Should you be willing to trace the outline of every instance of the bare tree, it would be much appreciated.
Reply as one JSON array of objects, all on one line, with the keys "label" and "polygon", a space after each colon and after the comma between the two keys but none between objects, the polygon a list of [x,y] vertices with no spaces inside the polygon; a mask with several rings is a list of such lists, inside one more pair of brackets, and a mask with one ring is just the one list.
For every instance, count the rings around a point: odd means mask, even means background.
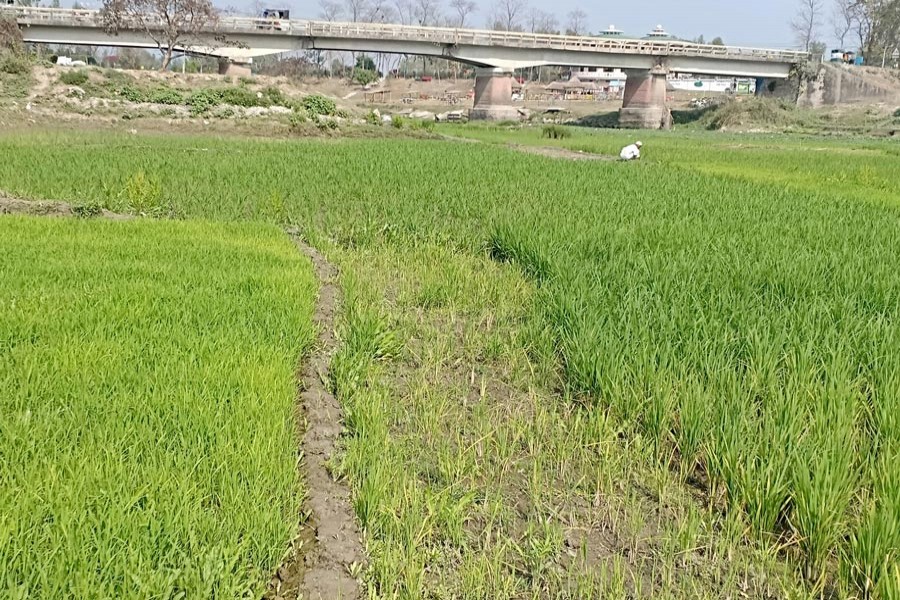
[{"label": "bare tree", "polygon": [[823,0],[800,0],[798,12],[795,18],[791,23],[791,27],[795,35],[795,39],[801,48],[808,52],[813,44],[818,38],[823,8]]},{"label": "bare tree", "polygon": [[405,25],[409,25],[412,23],[413,7],[410,0],[394,0],[394,7],[400,24]]},{"label": "bare tree", "polygon": [[386,0],[372,0],[370,7],[370,14],[368,19],[370,22],[383,23],[391,23],[396,22],[397,18],[395,8]]},{"label": "bare tree", "polygon": [[422,26],[427,26],[436,24],[439,20],[441,15],[440,5],[438,0],[414,0],[413,7],[413,15],[417,23]]},{"label": "bare tree", "polygon": [[343,13],[343,6],[336,0],[320,0],[320,18],[326,21],[336,21],[340,19]]},{"label": "bare tree", "polygon": [[371,8],[369,0],[344,0],[345,13],[351,22],[357,22],[364,21],[371,11]]},{"label": "bare tree", "polygon": [[24,47],[24,43],[22,33],[14,19],[10,19],[0,18],[0,49],[4,49],[19,53],[23,51]]},{"label": "bare tree", "polygon": [[832,30],[835,37],[838,41],[841,49],[845,46],[847,36],[853,30],[856,20],[856,0],[836,0],[834,8],[831,17]]},{"label": "bare tree", "polygon": [[558,22],[556,18],[553,14],[533,7],[529,12],[527,21],[528,29],[531,33],[553,34],[558,33]]},{"label": "bare tree", "polygon": [[900,45],[900,0],[856,0],[854,8],[856,21],[855,25],[861,48],[866,59],[870,64],[874,64]]},{"label": "bare tree", "polygon": [[521,24],[521,20],[527,8],[527,0],[496,0],[493,10],[492,21],[492,28],[503,31],[519,31],[522,29]]},{"label": "bare tree", "polygon": [[582,9],[576,9],[567,14],[568,20],[566,30],[567,35],[583,35],[587,33],[587,20],[588,16]]},{"label": "bare tree", "polygon": [[166,70],[170,63],[175,49],[193,45],[209,46],[209,40],[200,41],[200,34],[213,28],[218,20],[218,15],[210,0],[104,0],[101,16],[105,29],[113,35],[124,29],[137,29],[148,35],[158,47],[163,56],[160,71]]},{"label": "bare tree", "polygon": [[453,26],[460,28],[465,28],[467,18],[478,9],[475,2],[471,0],[451,0],[450,6],[456,14],[453,20]]}]

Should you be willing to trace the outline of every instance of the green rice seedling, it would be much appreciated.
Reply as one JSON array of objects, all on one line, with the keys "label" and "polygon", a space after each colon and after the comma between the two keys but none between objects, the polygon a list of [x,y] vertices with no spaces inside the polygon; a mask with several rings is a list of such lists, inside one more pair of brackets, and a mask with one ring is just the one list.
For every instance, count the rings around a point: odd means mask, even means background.
[{"label": "green rice seedling", "polygon": [[[287,215],[340,256],[350,307],[340,341],[350,351],[335,358],[332,380],[349,415],[346,476],[359,496],[371,452],[408,477],[401,489],[439,496],[431,477],[450,477],[456,495],[495,486],[530,503],[569,502],[582,493],[610,528],[622,527],[638,500],[608,498],[630,488],[629,459],[578,441],[592,434],[628,448],[627,456],[678,461],[681,473],[694,473],[713,515],[727,510],[713,553],[728,565],[742,543],[800,563],[814,580],[841,578],[861,589],[882,570],[884,551],[870,551],[874,516],[889,504],[874,498],[886,465],[880,457],[894,437],[900,340],[896,206],[900,203],[898,150],[890,142],[854,139],[647,133],[647,160],[634,170],[611,161],[566,161],[522,154],[506,144],[552,145],[610,156],[631,140],[628,132],[593,133],[573,128],[568,140],[543,140],[541,129],[440,128],[485,140],[481,145],[432,140],[242,140],[207,137],[82,135],[5,131],[0,137],[0,189],[22,197],[102,201],[119,193],[133,174],[143,171],[185,217],[227,221],[262,217],[272,181],[277,179]],[[388,562],[403,556],[386,514],[397,513],[400,499],[379,481],[372,491],[372,537]],[[537,380],[560,403],[604,414],[608,427],[560,408],[523,418],[531,396],[503,394],[513,373],[517,383]],[[409,380],[388,381],[397,363],[414,365],[416,395],[406,393]],[[391,290],[355,296],[362,287],[383,285],[390,274]],[[508,364],[511,373],[491,378],[480,368]],[[474,517],[462,526],[481,525],[480,502],[472,502]],[[666,498],[677,497],[678,486],[660,483]],[[564,435],[561,419],[573,427],[597,428]],[[453,568],[438,568],[452,590]],[[484,542],[476,551],[493,557],[494,546]],[[441,418],[416,417],[434,406]],[[473,557],[467,577],[485,565]],[[509,523],[491,522],[491,536]],[[481,530],[463,539],[484,540]],[[725,581],[744,580],[730,570]]]},{"label": "green rice seedling", "polygon": [[900,475],[895,467],[898,459],[896,451],[886,450],[875,472],[876,479],[872,499],[862,514],[862,523],[850,536],[845,563],[845,577],[867,597],[888,599],[900,597],[900,580],[897,576],[896,566],[900,560],[900,488]]},{"label": "green rice seedling", "polygon": [[846,515],[858,477],[854,457],[856,435],[852,402],[848,402],[847,395],[839,390],[822,390],[822,403],[814,417],[815,423],[808,439],[809,445],[794,472],[794,490],[792,521],[798,532],[806,557],[806,576],[813,580],[822,578],[827,556],[833,551],[844,530]]},{"label": "green rice seedling", "polygon": [[0,464],[0,595],[33,598],[144,598],[169,596],[176,589],[182,598],[259,597],[294,534],[303,493],[295,467],[297,442],[295,435],[296,361],[314,339],[311,317],[316,288],[311,269],[279,230],[264,225],[44,219],[4,216],[0,222],[0,307]]}]

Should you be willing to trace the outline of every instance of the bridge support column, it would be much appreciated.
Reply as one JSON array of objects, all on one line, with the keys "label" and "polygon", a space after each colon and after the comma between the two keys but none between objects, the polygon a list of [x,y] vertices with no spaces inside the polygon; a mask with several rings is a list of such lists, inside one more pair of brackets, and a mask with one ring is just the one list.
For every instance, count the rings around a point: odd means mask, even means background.
[{"label": "bridge support column", "polygon": [[671,112],[666,104],[666,80],[667,70],[663,67],[655,67],[649,71],[628,69],[622,109],[619,114],[619,126],[626,128],[661,129],[670,129],[673,124]]},{"label": "bridge support column", "polygon": [[251,63],[249,59],[234,59],[220,58],[218,66],[219,74],[222,75],[236,77],[250,77],[252,73],[251,70]]},{"label": "bridge support column", "polygon": [[476,70],[474,105],[469,114],[470,120],[514,120],[519,118],[519,112],[512,104],[512,93],[513,73],[497,68],[480,68]]}]

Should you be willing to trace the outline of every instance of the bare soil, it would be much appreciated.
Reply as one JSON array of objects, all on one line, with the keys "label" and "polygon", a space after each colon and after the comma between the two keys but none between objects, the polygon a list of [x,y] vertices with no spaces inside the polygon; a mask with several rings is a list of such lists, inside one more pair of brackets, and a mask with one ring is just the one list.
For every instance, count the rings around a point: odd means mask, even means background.
[{"label": "bare soil", "polygon": [[573,160],[580,161],[585,160],[592,161],[590,160],[611,161],[617,159],[613,156],[591,153],[580,152],[559,147],[549,147],[509,144],[508,147],[523,153],[534,154],[551,158]]},{"label": "bare soil", "polygon": [[361,565],[365,557],[347,487],[333,478],[327,463],[334,456],[342,430],[343,414],[339,403],[327,387],[330,360],[338,345],[334,332],[334,320],[341,298],[337,282],[337,270],[314,248],[303,241],[296,229],[289,232],[300,251],[311,260],[317,277],[321,284],[314,314],[314,321],[320,333],[315,349],[304,361],[300,375],[299,415],[306,422],[302,448],[305,466],[304,477],[308,492],[305,510],[309,515],[307,527],[312,533],[309,547],[299,547],[291,551],[270,582],[266,598],[290,600],[329,600],[333,599],[354,600],[360,596],[359,584],[350,573],[354,565]]},{"label": "bare soil", "polygon": [[[73,205],[59,201],[33,201],[10,197],[0,190],[0,214],[12,214],[55,217],[73,217],[80,216]],[[134,218],[130,215],[110,212],[104,209],[98,214],[93,216],[114,220],[126,220]]]}]

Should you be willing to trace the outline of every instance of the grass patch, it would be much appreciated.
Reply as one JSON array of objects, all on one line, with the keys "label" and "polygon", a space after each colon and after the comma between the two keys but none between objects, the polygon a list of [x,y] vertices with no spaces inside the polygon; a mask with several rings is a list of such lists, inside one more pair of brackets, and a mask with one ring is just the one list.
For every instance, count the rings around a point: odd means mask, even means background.
[{"label": "grass patch", "polygon": [[31,59],[27,54],[0,49],[0,97],[15,99],[28,97],[33,81],[32,73],[33,67]]},{"label": "grass patch", "polygon": [[66,85],[81,86],[88,82],[89,78],[88,72],[81,70],[70,70],[61,74],[59,78],[60,82]]},{"label": "grass patch", "polygon": [[10,597],[132,598],[167,597],[176,589],[184,598],[258,597],[294,532],[302,494],[295,467],[297,442],[293,422],[296,360],[313,339],[311,317],[315,286],[311,271],[280,231],[265,226],[141,221],[122,223],[0,217],[0,250],[6,258],[0,266],[0,414],[0,588]]},{"label": "grass patch", "polygon": [[[615,155],[635,133],[573,131],[569,139],[545,140],[540,129],[440,128],[484,139],[484,144],[399,140],[274,142],[165,137],[39,136],[0,138],[0,187],[25,195],[86,199],[119,189],[140,170],[159,183],[160,195],[190,215],[228,220],[251,218],[294,221],[335,244],[336,252],[400,251],[377,272],[396,270],[416,252],[437,248],[411,291],[370,291],[378,278],[357,260],[347,272],[348,304],[341,357],[335,359],[335,384],[346,405],[352,434],[346,462],[360,519],[369,532],[377,564],[369,582],[379,594],[413,595],[432,586],[427,575],[450,563],[448,584],[475,597],[536,595],[568,585],[557,580],[568,537],[550,508],[574,501],[576,476],[552,480],[549,474],[583,462],[602,471],[584,480],[622,472],[565,437],[593,433],[595,443],[618,440],[637,448],[644,474],[657,473],[651,498],[669,497],[671,474],[702,489],[709,512],[680,511],[672,526],[688,548],[700,531],[710,531],[703,547],[722,544],[721,562],[746,545],[752,556],[745,564],[775,572],[764,556],[779,556],[793,572],[779,594],[794,597],[793,585],[815,595],[828,588],[896,594],[894,550],[900,543],[892,465],[898,446],[897,399],[900,338],[897,236],[898,161],[891,143],[804,137],[642,133],[646,160],[638,164],[553,160],[493,146],[511,141]],[[466,396],[487,364],[515,367],[556,364],[561,405],[554,415],[528,408],[533,435],[504,429],[503,448],[477,449],[480,435],[505,427],[503,417],[466,420],[482,395]],[[507,309],[502,297],[466,285],[489,285],[473,275],[490,268],[471,259],[487,252],[521,270],[537,288],[500,337],[485,334],[467,355],[465,322],[486,328]],[[387,380],[400,360],[414,363],[425,354],[435,374],[470,365],[468,384],[420,387],[418,369],[399,388]],[[644,532],[646,510],[628,509],[609,528],[625,538],[630,552],[640,556],[642,539],[667,540]],[[509,497],[529,494],[530,504],[514,515],[495,489],[500,472],[521,477]],[[435,316],[439,337],[402,320]],[[478,466],[525,444],[505,468]],[[435,451],[410,445],[420,432],[428,432]],[[650,589],[691,594],[650,577]],[[612,565],[603,579],[627,581],[621,566]],[[735,590],[745,584],[738,574],[721,585]],[[658,564],[674,565],[682,554],[675,550]],[[480,411],[499,406],[488,393]],[[415,347],[427,332],[428,347]]]}]

